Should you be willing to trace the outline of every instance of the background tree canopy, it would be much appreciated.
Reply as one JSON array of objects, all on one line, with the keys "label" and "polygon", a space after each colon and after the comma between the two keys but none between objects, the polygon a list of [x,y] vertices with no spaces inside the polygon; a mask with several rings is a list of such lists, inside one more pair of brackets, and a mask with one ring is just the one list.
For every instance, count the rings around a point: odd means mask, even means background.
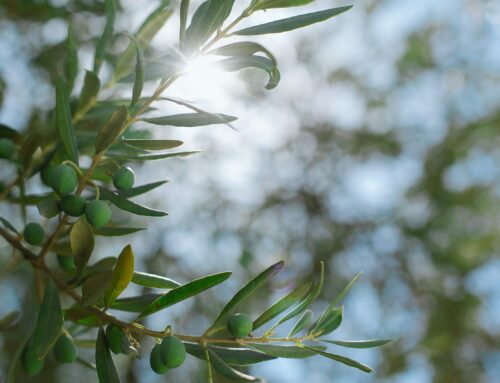
[{"label": "background tree canopy", "polygon": [[[276,296],[263,294],[253,302],[252,312],[261,310],[288,288],[289,280],[317,275],[320,260],[325,261],[325,285],[318,307],[332,299],[359,270],[365,272],[345,301],[344,323],[337,336],[393,338],[395,342],[381,350],[351,351],[346,354],[374,366],[376,373],[368,376],[321,359],[271,361],[250,368],[251,373],[265,375],[270,383],[292,382],[494,382],[500,380],[500,318],[499,203],[500,50],[500,6],[494,1],[374,1],[359,2],[345,17],[301,31],[265,40],[280,62],[283,83],[276,90],[265,92],[266,75],[252,71],[228,76],[203,63],[171,91],[208,110],[229,110],[240,117],[233,130],[223,125],[190,131],[171,129],[172,134],[203,154],[163,165],[144,164],[136,172],[140,184],[152,175],[173,182],[147,196],[148,205],[169,211],[170,217],[152,222],[134,218],[134,225],[148,224],[150,229],[130,238],[142,270],[168,272],[184,282],[205,274],[231,268],[239,261],[236,277],[226,285],[151,319],[164,322],[165,318],[190,334],[204,329],[240,283],[282,257],[288,261],[288,270],[275,281]],[[71,19],[81,47],[80,59],[84,64],[93,61],[91,50],[104,25],[102,1],[4,0],[0,6],[0,81],[0,122],[23,129],[32,127],[53,108],[52,69],[65,55],[67,21]],[[29,267],[21,266],[0,281],[1,314],[13,307],[30,307],[33,279]],[[121,0],[117,30],[132,31],[158,2]],[[78,366],[61,366],[50,364],[36,382],[93,381],[94,373]],[[127,382],[156,382],[146,359],[119,359]],[[0,334],[2,372],[27,325],[23,321],[17,328]],[[188,368],[173,372],[172,381],[202,382],[205,373],[197,361],[188,361]],[[125,243],[115,239],[96,243],[100,258],[119,252]],[[155,38],[153,47],[164,48],[176,39],[167,28]],[[294,13],[286,8],[258,14],[262,22]],[[337,0],[313,2],[312,10],[345,5]],[[114,54],[129,43],[123,34],[113,43]],[[13,216],[8,206],[1,205],[0,216]],[[1,272],[6,268],[6,259],[1,257]],[[165,105],[165,110],[176,111],[176,107]]]}]

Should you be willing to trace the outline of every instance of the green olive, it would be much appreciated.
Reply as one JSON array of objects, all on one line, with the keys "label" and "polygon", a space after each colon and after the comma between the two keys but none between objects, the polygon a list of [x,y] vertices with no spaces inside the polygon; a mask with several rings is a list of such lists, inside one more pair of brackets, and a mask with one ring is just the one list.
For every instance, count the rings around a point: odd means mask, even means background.
[{"label": "green olive", "polygon": [[125,335],[123,331],[120,327],[111,324],[106,327],[106,337],[109,347],[113,353],[118,354],[122,353],[122,342]]},{"label": "green olive", "polygon": [[174,336],[169,336],[163,340],[160,346],[160,353],[161,359],[167,368],[174,368],[178,367],[184,363],[186,356],[186,350],[184,345],[180,339]]},{"label": "green olive", "polygon": [[231,316],[228,321],[228,329],[231,334],[236,337],[239,338],[245,337],[249,335],[253,328],[253,322],[249,316],[242,313],[238,313]]},{"label": "green olive", "polygon": [[79,217],[85,213],[87,201],[83,197],[72,194],[69,194],[64,196],[61,200],[59,204],[60,209],[68,215],[74,217]]},{"label": "green olive", "polygon": [[59,165],[51,169],[49,173],[50,179],[50,184],[55,192],[61,195],[72,193],[76,189],[78,181],[76,175],[74,171],[70,166],[66,165]]},{"label": "green olive", "polygon": [[0,141],[0,158],[9,159],[13,156],[15,149],[14,143],[9,139],[5,138],[1,138]]},{"label": "green olive", "polygon": [[161,358],[161,346],[162,345],[159,344],[155,345],[151,352],[150,357],[150,365],[152,369],[156,374],[163,375],[167,373],[169,369],[163,362]]},{"label": "green olive", "polygon": [[133,170],[129,167],[122,167],[115,172],[113,178],[113,183],[117,190],[129,190],[134,185],[135,179],[135,175]]},{"label": "green olive", "polygon": [[30,223],[25,226],[23,234],[24,236],[25,241],[30,244],[36,246],[40,245],[43,241],[45,236],[45,234],[44,230],[42,226],[36,223]]},{"label": "green olive", "polygon": [[24,371],[30,376],[38,374],[43,368],[44,364],[44,360],[38,358],[35,353],[30,343],[24,350],[22,354],[21,361],[22,366]]},{"label": "green olive", "polygon": [[88,221],[93,227],[97,228],[107,224],[111,218],[111,213],[112,215],[111,209],[108,203],[104,201],[98,200],[93,200],[87,204],[85,211],[86,217]]},{"label": "green olive", "polygon": [[72,271],[76,269],[76,265],[74,259],[74,257],[69,255],[57,255],[57,260],[60,267],[64,270],[68,271]]},{"label": "green olive", "polygon": [[76,360],[77,354],[76,348],[74,343],[72,339],[69,335],[62,334],[58,339],[54,345],[53,350],[53,354],[56,361],[60,363],[72,363]]},{"label": "green olive", "polygon": [[52,199],[49,199],[41,201],[37,204],[37,208],[38,210],[40,215],[46,218],[52,218],[59,214],[60,211],[58,202]]}]

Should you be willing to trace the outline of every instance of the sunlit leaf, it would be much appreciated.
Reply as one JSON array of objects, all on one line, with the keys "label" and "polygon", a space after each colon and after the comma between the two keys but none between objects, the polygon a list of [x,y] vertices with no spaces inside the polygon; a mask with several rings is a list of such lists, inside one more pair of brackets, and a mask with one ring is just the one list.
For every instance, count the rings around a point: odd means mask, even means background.
[{"label": "sunlit leaf", "polygon": [[78,149],[76,137],[73,125],[68,96],[65,84],[61,76],[57,76],[56,81],[56,118],[59,135],[68,158],[75,163],[78,164]]},{"label": "sunlit leaf", "polygon": [[75,262],[77,269],[77,280],[79,276],[81,276],[91,256],[94,246],[94,240],[92,230],[86,219],[82,217],[77,221],[73,225],[70,232],[70,242],[71,250],[75,258]]},{"label": "sunlit leaf", "polygon": [[107,200],[120,209],[126,211],[130,212],[134,214],[143,216],[160,217],[168,215],[168,213],[161,211],[148,208],[131,201],[112,191],[103,187],[100,188],[101,194],[101,199]]},{"label": "sunlit leaf", "polygon": [[121,142],[135,148],[147,150],[165,150],[174,148],[182,145],[184,142],[177,140],[167,140],[145,139],[125,139],[120,141]]},{"label": "sunlit leaf", "polygon": [[285,262],[281,261],[274,264],[254,278],[252,279],[235,294],[228,303],[224,306],[215,322],[206,330],[205,334],[210,335],[226,327],[226,323],[229,317],[233,312],[236,307],[244,302],[253,294],[258,290],[283,268]]},{"label": "sunlit leaf", "polygon": [[251,56],[257,53],[264,53],[272,62],[276,67],[277,62],[273,54],[267,49],[259,43],[251,42],[237,42],[220,47],[208,52],[210,54],[212,54],[229,57],[236,56]]},{"label": "sunlit leaf", "polygon": [[97,136],[95,145],[96,153],[100,153],[107,149],[121,134],[125,125],[127,120],[128,114],[126,107],[122,106],[115,111],[108,122],[102,126]]},{"label": "sunlit leaf", "polygon": [[237,120],[237,117],[221,114],[186,113],[184,114],[180,114],[161,117],[147,118],[143,118],[142,120],[149,123],[157,125],[161,125],[183,127],[194,127],[229,123]]},{"label": "sunlit leaf", "polygon": [[112,302],[123,292],[128,285],[132,279],[134,271],[134,254],[130,245],[127,245],[122,251],[118,258],[114,268],[112,282],[110,287],[105,295],[105,304],[109,307]]},{"label": "sunlit leaf", "polygon": [[311,286],[311,282],[308,282],[298,287],[282,298],[276,302],[257,318],[253,323],[253,329],[255,330],[276,317],[285,311],[300,300],[309,290]]},{"label": "sunlit leaf", "polygon": [[82,288],[82,300],[84,306],[89,306],[98,303],[103,297],[106,292],[110,286],[113,278],[113,272],[109,270],[93,274],[84,281]]},{"label": "sunlit leaf", "polygon": [[259,35],[277,33],[285,32],[304,27],[321,22],[338,15],[349,10],[353,6],[346,6],[315,12],[296,16],[246,28],[232,33],[236,35]]},{"label": "sunlit leaf", "polygon": [[115,0],[105,0],[106,18],[106,22],[104,30],[96,45],[96,48],[94,60],[94,66],[93,71],[98,74],[105,57],[107,47],[111,41],[113,36],[113,31],[116,17]]},{"label": "sunlit leaf", "polygon": [[153,302],[142,312],[139,318],[143,318],[156,312],[189,298],[215,286],[225,281],[231,274],[231,272],[224,272],[206,276],[192,281],[186,284],[169,291]]},{"label": "sunlit leaf", "polygon": [[[226,347],[214,346],[210,346],[210,349],[214,352],[227,364],[237,366],[246,366],[255,364],[270,360],[276,359],[276,357],[248,348]],[[199,359],[205,360],[205,352],[203,347],[197,343],[184,342],[187,352]]]},{"label": "sunlit leaf", "polygon": [[166,289],[173,289],[182,285],[171,279],[162,276],[141,272],[135,271],[132,278],[132,282],[136,284],[151,288]]},{"label": "sunlit leaf", "polygon": [[95,355],[97,372],[99,380],[99,383],[119,383],[119,377],[113,360],[111,354],[109,347],[107,343],[106,337],[103,329],[101,328],[98,333],[96,345]]},{"label": "sunlit leaf", "polygon": [[373,348],[380,347],[391,342],[393,340],[365,340],[347,341],[331,340],[321,339],[321,341],[337,345],[342,347],[360,349]]},{"label": "sunlit leaf", "polygon": [[371,368],[361,363],[346,357],[339,355],[334,354],[321,350],[317,347],[312,347],[303,345],[305,348],[315,352],[320,355],[336,361],[344,364],[348,366],[356,368],[364,372],[369,373],[374,372]]},{"label": "sunlit leaf", "polygon": [[252,7],[252,10],[262,10],[274,8],[281,8],[299,6],[305,5],[310,3],[315,0],[262,0],[255,3],[257,4]]},{"label": "sunlit leaf", "polygon": [[271,60],[265,57],[253,55],[254,56],[241,56],[231,57],[223,60],[219,62],[219,64],[223,70],[231,72],[239,71],[245,69],[251,68],[255,68],[263,70],[267,72],[269,76],[269,80],[265,88],[269,90],[273,89],[279,84],[281,77],[280,73],[275,63]]},{"label": "sunlit leaf", "polygon": [[256,382],[260,382],[260,379],[243,373],[233,368],[227,364],[209,347],[208,352],[210,357],[210,361],[218,373],[230,379],[239,381]]},{"label": "sunlit leaf", "polygon": [[33,336],[33,348],[36,355],[40,358],[44,357],[49,351],[57,340],[61,332],[64,321],[59,296],[58,290],[52,281],[48,281],[45,290],[39,313]]},{"label": "sunlit leaf", "polygon": [[117,160],[134,161],[145,161],[160,160],[169,158],[180,157],[184,157],[189,156],[200,153],[199,151],[189,151],[185,152],[166,153],[162,154],[142,155],[137,156],[127,155],[122,156],[118,155],[110,155],[109,157]]},{"label": "sunlit leaf", "polygon": [[184,46],[185,35],[186,31],[187,21],[189,9],[190,1],[188,0],[183,0],[181,1],[180,10],[180,15],[179,40],[179,44],[181,48]]},{"label": "sunlit leaf", "polygon": [[313,312],[310,310],[306,310],[297,321],[293,328],[291,330],[288,335],[288,337],[292,337],[298,333],[308,325],[311,321],[313,316]]}]

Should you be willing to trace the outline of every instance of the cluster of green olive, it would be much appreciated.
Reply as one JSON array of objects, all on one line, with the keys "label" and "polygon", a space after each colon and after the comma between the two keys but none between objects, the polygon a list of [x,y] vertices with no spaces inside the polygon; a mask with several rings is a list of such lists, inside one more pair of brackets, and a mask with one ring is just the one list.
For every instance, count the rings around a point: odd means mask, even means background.
[{"label": "cluster of green olive", "polygon": [[[66,333],[62,333],[54,345],[52,351],[54,359],[59,363],[74,363],[77,357],[77,350],[71,336]],[[37,357],[33,348],[32,342],[29,342],[23,351],[21,359],[21,364],[25,372],[30,376],[36,375],[43,369],[44,363],[44,358],[39,358]]]},{"label": "cluster of green olive", "polygon": [[[107,224],[111,218],[111,209],[108,202],[96,199],[89,202],[83,197],[79,195],[73,194],[78,184],[78,179],[76,174],[72,167],[68,165],[63,164],[45,168],[41,173],[42,181],[49,186],[60,196],[60,200],[44,200],[38,204],[38,209],[41,215],[47,218],[52,218],[62,212],[72,217],[78,217],[85,215],[87,220],[94,228],[98,228]],[[122,167],[113,174],[113,183],[116,189],[123,191],[132,188],[135,180],[135,176],[133,170],[127,167]],[[28,223],[24,229],[24,238],[26,242],[32,245],[37,246],[43,242],[45,235],[43,227],[36,223]]]}]

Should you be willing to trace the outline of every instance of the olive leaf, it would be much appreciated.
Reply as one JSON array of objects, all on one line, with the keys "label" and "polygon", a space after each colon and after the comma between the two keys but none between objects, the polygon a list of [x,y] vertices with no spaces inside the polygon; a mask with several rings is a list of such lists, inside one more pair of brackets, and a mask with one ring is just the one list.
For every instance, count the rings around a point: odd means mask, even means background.
[{"label": "olive leaf", "polygon": [[175,148],[182,145],[184,142],[177,140],[167,140],[145,139],[124,139],[120,141],[120,142],[138,149],[151,150],[163,150]]},{"label": "olive leaf", "polygon": [[328,308],[322,316],[318,320],[314,326],[309,330],[308,334],[313,334],[314,336],[325,335],[330,333],[334,331],[341,325],[343,317],[343,308]]},{"label": "olive leaf", "polygon": [[61,332],[64,321],[60,302],[58,289],[53,282],[49,280],[46,286],[37,321],[33,335],[33,348],[34,352],[39,358],[43,358],[49,352],[53,345],[57,340]]},{"label": "olive leaf", "polygon": [[133,155],[110,155],[109,157],[116,160],[133,161],[145,161],[160,160],[169,158],[180,157],[184,157],[189,156],[200,153],[199,151],[187,151],[189,152],[184,152],[166,153],[162,154],[142,155],[135,156]]},{"label": "olive leaf", "polygon": [[185,38],[187,22],[189,8],[190,2],[189,0],[183,0],[181,1],[180,10],[180,17],[179,38],[179,44],[181,48],[184,46],[184,42]]},{"label": "olive leaf", "polygon": [[83,272],[89,260],[94,248],[94,240],[92,230],[86,219],[82,217],[72,225],[70,233],[70,244],[71,250],[75,258],[75,263],[77,268],[76,275],[76,279],[79,279]]},{"label": "olive leaf", "polygon": [[159,181],[139,186],[126,190],[119,191],[118,194],[122,197],[126,198],[130,198],[146,193],[159,187],[170,181],[164,180],[166,181]]},{"label": "olive leaf", "polygon": [[120,298],[116,300],[112,303],[111,308],[116,310],[130,312],[140,313],[144,311],[150,305],[164,294],[158,294],[148,293],[143,295],[124,298]]},{"label": "olive leaf", "polygon": [[94,60],[94,66],[93,71],[98,74],[104,60],[106,54],[106,50],[108,45],[112,39],[113,35],[113,31],[116,17],[115,0],[105,0],[106,22],[104,30],[96,45],[96,48]]},{"label": "olive leaf", "polygon": [[[215,353],[226,363],[233,366],[248,366],[270,360],[276,359],[276,357],[259,351],[248,348],[232,347],[210,346],[210,349]],[[184,342],[187,352],[199,359],[205,360],[205,350],[200,344],[196,343]]]},{"label": "olive leaf", "polygon": [[82,301],[84,306],[90,306],[99,302],[103,297],[105,293],[109,288],[111,284],[113,276],[113,272],[109,270],[104,271],[100,272],[90,275],[83,284],[82,289]]},{"label": "olive leaf", "polygon": [[373,348],[380,347],[389,343],[393,340],[379,340],[375,339],[371,340],[364,340],[348,341],[332,340],[320,339],[321,341],[337,345],[338,346],[349,348],[360,349]]},{"label": "olive leaf", "polygon": [[225,281],[233,273],[229,272],[220,273],[209,275],[192,281],[169,291],[154,301],[140,314],[139,319],[141,319],[156,312],[182,301],[213,287]]},{"label": "olive leaf", "polygon": [[[59,74],[56,79],[56,117],[58,132],[64,148],[69,159],[76,164],[78,164],[78,147],[70,110],[69,99],[64,81]],[[32,155],[33,151],[29,154]],[[38,144],[41,141],[37,141]]]},{"label": "olive leaf", "polygon": [[292,337],[298,333],[308,325],[311,321],[313,316],[313,312],[310,310],[306,310],[297,321],[293,327],[290,331],[288,335],[288,337]]},{"label": "olive leaf", "polygon": [[161,117],[147,118],[142,118],[142,121],[157,125],[164,125],[180,127],[194,127],[229,123],[237,120],[237,117],[221,114],[188,113],[180,114]]},{"label": "olive leaf", "polygon": [[125,106],[121,106],[114,112],[108,122],[102,126],[97,136],[95,144],[96,153],[100,153],[106,150],[120,135],[125,125],[127,120],[128,114],[127,110]]},{"label": "olive leaf", "polygon": [[75,120],[78,121],[96,104],[97,98],[101,85],[99,78],[95,72],[90,71],[86,71],[84,79],[84,83],[81,91],[79,100],[75,114]]},{"label": "olive leaf", "polygon": [[113,272],[113,276],[110,288],[107,291],[105,295],[105,304],[108,308],[112,302],[123,292],[128,285],[132,279],[134,271],[134,254],[130,245],[127,245],[122,251],[117,260],[115,264]]},{"label": "olive leaf", "polygon": [[16,234],[19,234],[18,230],[12,225],[9,221],[2,217],[0,217],[0,222],[9,230]]},{"label": "olive leaf", "polygon": [[151,288],[165,289],[169,289],[176,288],[182,285],[171,279],[162,276],[141,272],[134,271],[132,279],[132,282],[136,284]]},{"label": "olive leaf", "polygon": [[65,74],[67,86],[68,93],[71,93],[78,70],[78,55],[74,33],[73,29],[70,24],[68,27],[67,46],[67,56],[65,64]]},{"label": "olive leaf", "polygon": [[348,366],[356,368],[364,372],[369,373],[374,372],[371,368],[361,363],[346,357],[340,355],[329,353],[320,349],[317,347],[312,347],[304,345],[302,346],[308,350],[315,351],[319,355],[326,357],[344,364]]},{"label": "olive leaf", "polygon": [[224,362],[214,351],[212,351],[211,347],[208,347],[208,351],[210,359],[210,362],[218,373],[230,379],[239,381],[256,382],[260,382],[260,379],[243,373],[233,368]]},{"label": "olive leaf", "polygon": [[274,264],[252,279],[235,294],[228,303],[224,306],[215,322],[206,330],[205,334],[208,335],[215,333],[226,327],[227,320],[237,306],[241,304],[264,285],[267,282],[283,268],[285,262],[281,261]]},{"label": "olive leaf", "polygon": [[251,56],[241,56],[231,57],[223,60],[219,62],[220,67],[224,70],[231,72],[239,71],[244,69],[251,68],[255,68],[263,70],[269,74],[269,80],[265,88],[269,90],[273,89],[279,84],[281,77],[279,70],[274,62],[268,58],[254,55]]},{"label": "olive leaf", "polygon": [[299,6],[305,5],[310,3],[315,0],[263,0],[261,1],[257,1],[255,5],[251,7],[253,11],[275,8],[281,8]]},{"label": "olive leaf", "polygon": [[102,199],[107,200],[120,209],[126,211],[130,212],[137,215],[145,216],[158,217],[162,217],[168,215],[168,213],[161,211],[148,208],[131,201],[112,191],[106,188],[102,187],[100,189]]},{"label": "olive leaf", "polygon": [[139,228],[119,227],[100,227],[94,230],[94,235],[110,237],[121,236],[129,235],[143,230],[147,230],[144,228]]},{"label": "olive leaf", "polygon": [[271,22],[239,30],[232,33],[236,35],[259,35],[285,32],[304,27],[321,22],[338,15],[349,10],[353,6],[344,6],[331,9],[305,14],[292,17]]},{"label": "olive leaf", "polygon": [[[296,346],[286,346],[270,344],[265,344],[251,343],[253,344],[248,344],[248,346],[272,356],[279,358],[283,358],[300,359],[307,358],[316,355],[316,350],[309,350],[302,347]],[[319,346],[318,349],[322,350],[326,350],[326,347]]]},{"label": "olive leaf", "polygon": [[119,383],[119,377],[111,355],[109,347],[107,343],[106,337],[103,329],[101,328],[98,333],[96,344],[95,354],[96,366],[99,382],[100,383]]}]

